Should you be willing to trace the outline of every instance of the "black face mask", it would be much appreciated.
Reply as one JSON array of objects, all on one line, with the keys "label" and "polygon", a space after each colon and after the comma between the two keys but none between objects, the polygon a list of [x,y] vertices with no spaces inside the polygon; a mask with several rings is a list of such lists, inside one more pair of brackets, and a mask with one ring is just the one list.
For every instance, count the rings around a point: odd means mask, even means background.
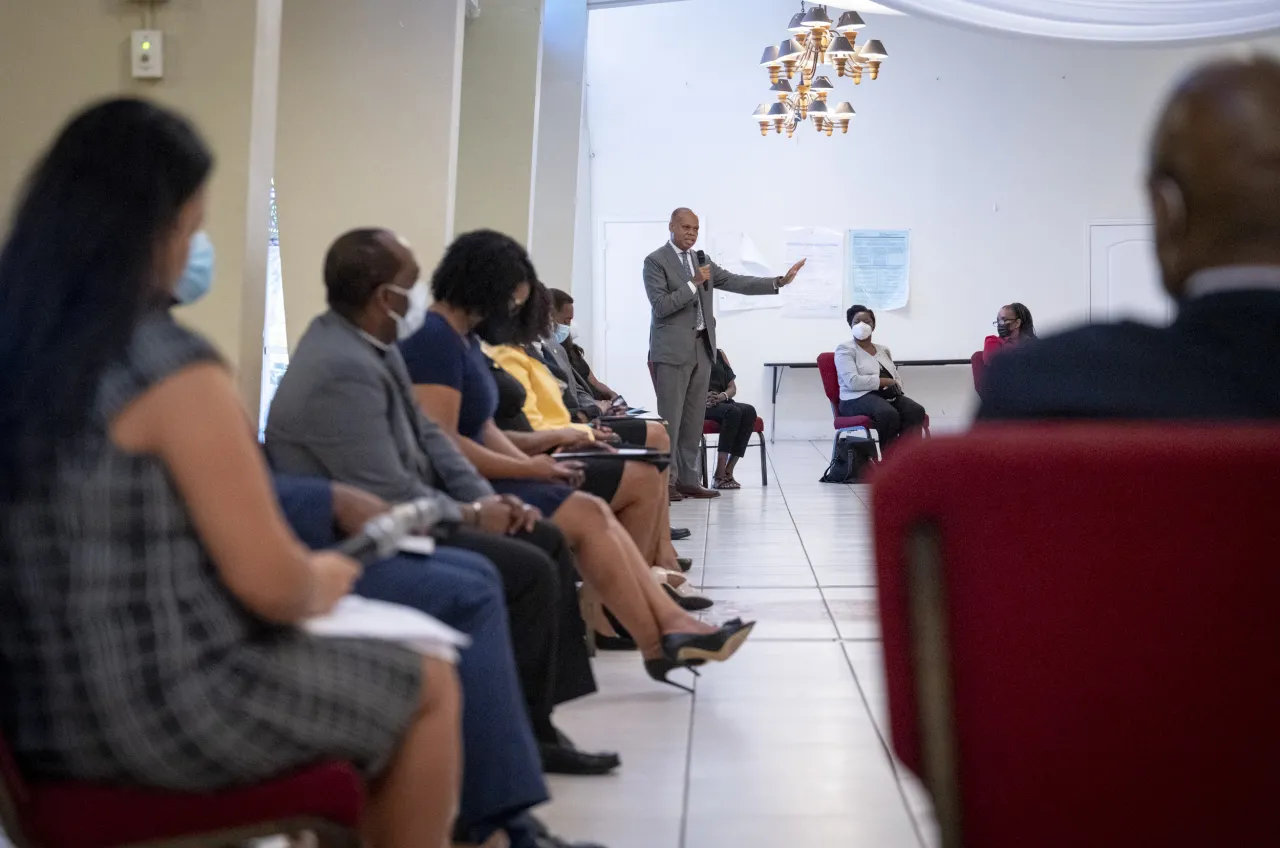
[{"label": "black face mask", "polygon": [[484,320],[475,328],[476,334],[486,343],[496,346],[510,344],[514,338],[516,326],[514,318],[508,314],[492,315]]},{"label": "black face mask", "polygon": [[998,322],[996,327],[998,336],[1002,339],[1006,339],[1012,336],[1012,328],[1008,323]]}]

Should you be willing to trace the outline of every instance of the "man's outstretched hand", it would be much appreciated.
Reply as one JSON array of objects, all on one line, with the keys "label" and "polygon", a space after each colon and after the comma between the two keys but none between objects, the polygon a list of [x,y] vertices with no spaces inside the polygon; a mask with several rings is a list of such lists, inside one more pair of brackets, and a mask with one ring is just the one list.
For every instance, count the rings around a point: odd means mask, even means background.
[{"label": "man's outstretched hand", "polygon": [[795,278],[797,274],[803,267],[806,263],[808,259],[801,259],[790,268],[786,275],[779,279],[778,284],[779,288],[790,284]]}]

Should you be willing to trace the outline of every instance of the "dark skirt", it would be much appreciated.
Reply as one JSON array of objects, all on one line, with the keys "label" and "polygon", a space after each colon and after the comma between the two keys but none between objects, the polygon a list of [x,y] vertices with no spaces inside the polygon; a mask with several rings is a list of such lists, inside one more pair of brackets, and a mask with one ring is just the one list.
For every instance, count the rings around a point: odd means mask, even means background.
[{"label": "dark skirt", "polygon": [[611,503],[620,485],[622,476],[627,463],[616,459],[602,459],[583,459],[585,470],[585,479],[582,490]]},{"label": "dark skirt", "polygon": [[500,479],[490,481],[496,493],[513,495],[541,511],[544,516],[551,517],[575,491],[571,487],[554,483],[547,483],[535,480]]},{"label": "dark skirt", "polygon": [[607,426],[615,432],[625,444],[637,447],[645,447],[647,436],[647,425],[645,420],[641,419],[630,418],[607,422]]}]

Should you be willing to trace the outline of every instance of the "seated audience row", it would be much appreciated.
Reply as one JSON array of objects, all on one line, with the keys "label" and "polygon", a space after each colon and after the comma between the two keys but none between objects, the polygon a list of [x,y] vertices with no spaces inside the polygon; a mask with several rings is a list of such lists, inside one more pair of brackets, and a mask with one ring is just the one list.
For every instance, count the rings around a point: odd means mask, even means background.
[{"label": "seated audience row", "polygon": [[[551,722],[553,705],[595,691],[575,591],[579,568],[639,646],[651,677],[733,655],[753,626],[735,619],[716,628],[693,619],[651,575],[653,565],[681,567],[666,535],[665,475],[651,465],[614,462],[616,481],[599,465],[592,486],[611,496],[631,535],[600,497],[575,490],[590,467],[515,448],[492,424],[495,389],[475,331],[499,343],[520,326],[550,332],[550,304],[524,251],[496,233],[460,238],[434,276],[437,304],[419,323],[412,313],[425,299],[411,250],[388,232],[361,230],[338,239],[325,262],[325,286],[332,309],[309,328],[270,412],[266,450],[277,471],[270,477],[225,367],[209,344],[170,319],[169,306],[199,299],[213,280],[213,249],[200,228],[212,153],[184,119],[139,100],[116,100],[86,110],[65,128],[29,180],[0,259],[0,560],[0,590],[15,601],[1,625],[0,724],[24,771],[39,780],[80,780],[197,792],[258,782],[325,759],[348,759],[372,778],[365,838],[373,846],[477,844],[501,834],[518,848],[564,845],[526,812],[547,797],[542,770],[596,775],[618,767],[616,754],[580,752]],[[313,637],[297,626],[353,591],[432,613],[473,637],[459,668],[383,641]],[[434,498],[446,520],[433,556],[395,556],[366,568],[325,548],[398,500]],[[418,328],[420,383],[415,389],[395,341]],[[500,495],[463,454],[512,463],[493,467]],[[662,437],[641,426],[631,437],[664,449]],[[599,425],[581,441],[611,433]]]}]

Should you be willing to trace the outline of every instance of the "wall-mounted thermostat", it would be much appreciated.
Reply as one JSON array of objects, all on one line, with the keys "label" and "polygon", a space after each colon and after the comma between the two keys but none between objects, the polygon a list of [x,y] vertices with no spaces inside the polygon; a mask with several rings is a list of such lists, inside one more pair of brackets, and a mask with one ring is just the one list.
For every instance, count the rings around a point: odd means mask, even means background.
[{"label": "wall-mounted thermostat", "polygon": [[158,30],[134,30],[132,34],[132,77],[142,79],[154,79],[163,77],[163,32]]}]

